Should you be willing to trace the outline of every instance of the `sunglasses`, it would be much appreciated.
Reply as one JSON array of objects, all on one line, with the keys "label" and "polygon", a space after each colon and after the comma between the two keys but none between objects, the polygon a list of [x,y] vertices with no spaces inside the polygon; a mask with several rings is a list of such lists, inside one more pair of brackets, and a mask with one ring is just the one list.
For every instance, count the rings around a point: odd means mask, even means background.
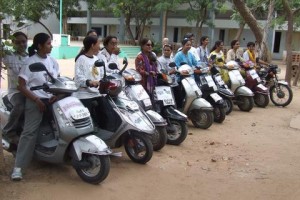
[{"label": "sunglasses", "polygon": [[148,43],[147,42],[146,46],[152,46],[153,48],[153,45]]}]

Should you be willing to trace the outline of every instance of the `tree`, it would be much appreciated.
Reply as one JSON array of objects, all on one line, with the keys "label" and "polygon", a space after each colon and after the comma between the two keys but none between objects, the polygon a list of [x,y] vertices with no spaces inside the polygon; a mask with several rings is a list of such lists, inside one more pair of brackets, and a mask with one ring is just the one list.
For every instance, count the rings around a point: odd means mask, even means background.
[{"label": "tree", "polygon": [[[290,85],[291,84],[292,72],[292,42],[293,34],[295,17],[299,19],[300,7],[300,2],[298,1],[292,1],[282,0],[283,9],[285,14],[286,19],[288,24],[286,40],[286,46],[287,56],[286,63],[287,65],[285,79],[289,84]],[[297,83],[297,79],[294,83],[295,86]]]},{"label": "tree", "polygon": [[[233,3],[237,11],[238,11],[245,22],[250,28],[255,37],[257,42],[259,45],[262,52],[261,53],[263,59],[269,61],[270,61],[270,55],[268,47],[266,43],[267,39],[266,35],[263,34],[267,34],[257,21],[257,20],[253,13],[249,8],[251,6],[256,5],[256,7],[260,9],[265,7],[261,6],[265,4],[267,2],[260,0],[250,1],[244,2],[246,1],[238,0],[232,0]],[[272,19],[273,10],[272,9],[270,10],[269,8],[269,12],[267,22],[265,29],[267,31],[270,25],[270,23],[269,23]],[[271,6],[273,1],[274,0],[269,0],[268,2]],[[246,2],[250,3],[251,3],[249,7],[247,6]],[[265,12],[263,11],[262,11],[260,12]]]}]

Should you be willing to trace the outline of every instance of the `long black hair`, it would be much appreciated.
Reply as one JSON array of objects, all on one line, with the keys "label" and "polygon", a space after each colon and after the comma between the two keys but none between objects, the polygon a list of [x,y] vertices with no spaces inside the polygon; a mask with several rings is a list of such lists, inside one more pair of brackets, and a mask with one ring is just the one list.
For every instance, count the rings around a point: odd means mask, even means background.
[{"label": "long black hair", "polygon": [[50,37],[48,34],[44,33],[39,33],[35,35],[33,39],[33,44],[29,47],[28,48],[28,52],[29,56],[33,56],[36,52],[38,50],[38,46],[40,45],[44,45],[47,42]]},{"label": "long black hair", "polygon": [[92,46],[92,45],[97,43],[98,42],[98,38],[94,36],[86,36],[83,41],[84,48],[83,46],[83,48],[76,57],[75,59],[75,63],[79,57],[87,52]]},{"label": "long black hair", "polygon": [[216,41],[214,45],[210,51],[210,52],[214,52],[212,51],[216,50],[216,48],[220,46],[223,42],[222,40],[217,40],[219,41]]}]

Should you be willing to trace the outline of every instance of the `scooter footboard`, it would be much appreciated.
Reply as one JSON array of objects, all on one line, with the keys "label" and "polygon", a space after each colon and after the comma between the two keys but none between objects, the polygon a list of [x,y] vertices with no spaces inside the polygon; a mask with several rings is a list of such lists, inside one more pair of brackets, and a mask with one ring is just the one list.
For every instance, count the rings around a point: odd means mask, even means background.
[{"label": "scooter footboard", "polygon": [[110,155],[112,154],[112,150],[106,145],[104,141],[103,141],[98,137],[94,135],[90,135],[82,137],[81,137],[74,141],[72,146],[71,155],[74,159],[75,158],[80,161],[82,158],[82,154],[85,153],[100,155]]},{"label": "scooter footboard", "polygon": [[246,86],[242,86],[238,88],[237,88],[235,92],[235,96],[237,97],[238,96],[254,96],[253,92],[248,88]]}]

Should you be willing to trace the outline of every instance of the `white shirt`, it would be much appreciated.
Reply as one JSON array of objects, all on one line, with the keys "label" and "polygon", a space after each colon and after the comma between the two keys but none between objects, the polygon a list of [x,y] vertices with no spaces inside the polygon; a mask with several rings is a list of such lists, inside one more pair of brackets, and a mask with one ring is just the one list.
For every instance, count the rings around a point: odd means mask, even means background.
[{"label": "white shirt", "polygon": [[107,71],[108,72],[112,71],[108,68],[108,66],[110,63],[114,63],[117,64],[118,69],[121,69],[118,67],[120,67],[118,59],[118,55],[114,54],[109,54],[109,52],[105,49],[107,48],[103,48],[103,50],[102,50],[98,53],[97,57],[105,62],[105,66]]},{"label": "white shirt", "polygon": [[172,62],[174,62],[174,58],[172,56],[168,58],[165,57],[165,56],[161,56],[157,59],[158,63],[158,71],[161,71],[162,69],[167,70],[168,73],[172,68],[168,65]]},{"label": "white shirt", "polygon": [[76,84],[77,87],[79,87],[79,91],[72,94],[72,96],[74,96],[80,99],[87,99],[96,97],[100,96],[100,94],[98,88],[90,87],[89,88],[86,84],[86,80],[96,81],[100,81],[103,76],[103,68],[101,67],[95,67],[94,64],[98,59],[98,56],[88,57],[86,55],[82,55],[76,60],[75,67],[75,75],[74,80]]},{"label": "white shirt", "polygon": [[208,62],[208,57],[210,53],[209,52],[207,46],[206,46],[204,50],[203,46],[199,46],[196,50],[197,50],[197,54],[199,57],[200,62]]},{"label": "white shirt", "polygon": [[22,56],[16,53],[12,52],[11,53],[10,55],[7,55],[3,58],[3,62],[5,66],[7,69],[8,87],[8,99],[10,100],[13,95],[20,92],[17,88],[18,82],[18,76],[20,71],[22,67],[26,65],[26,59],[28,59],[28,55],[26,55]]},{"label": "white shirt", "polygon": [[[57,62],[53,57],[47,56],[47,58],[43,58],[39,56],[36,54],[33,55],[26,60],[26,65],[23,66],[19,74],[19,77],[23,78],[26,82],[26,86],[30,91],[30,87],[36,86],[40,86],[47,82],[49,82],[50,78],[45,71],[39,72],[31,72],[29,69],[29,65],[31,64],[40,62],[43,63],[51,75],[55,78],[57,78],[59,74],[59,66]],[[53,95],[41,90],[34,90],[33,93],[40,98],[49,98]]]}]

